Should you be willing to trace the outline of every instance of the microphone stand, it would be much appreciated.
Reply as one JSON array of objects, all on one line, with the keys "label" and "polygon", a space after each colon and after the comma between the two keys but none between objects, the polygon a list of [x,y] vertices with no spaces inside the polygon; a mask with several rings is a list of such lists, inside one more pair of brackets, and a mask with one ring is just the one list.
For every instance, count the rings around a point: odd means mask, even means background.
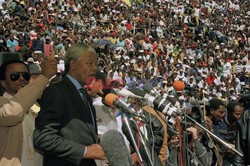
[{"label": "microphone stand", "polygon": [[151,166],[155,166],[153,164],[153,162],[150,156],[150,152],[147,147],[143,139],[141,133],[140,135],[140,140],[143,145],[147,155],[150,162]]},{"label": "microphone stand", "polygon": [[143,161],[140,153],[136,143],[135,140],[134,136],[133,136],[131,128],[129,124],[127,116],[124,114],[122,114],[122,118],[124,119],[126,127],[127,127],[128,131],[134,147],[140,161],[140,163],[143,163]]},{"label": "microphone stand", "polygon": [[[187,132],[186,128],[187,130],[187,125],[185,122],[184,126],[185,130],[184,129],[182,133],[183,135],[183,139],[182,141],[183,145],[181,146],[185,147],[187,147],[182,149],[183,151],[183,156],[182,154],[183,158],[183,165],[185,165],[190,166],[189,162],[186,162],[188,158],[188,151],[190,150],[188,146],[188,141],[187,137],[188,139],[187,135],[188,136]],[[184,120],[186,121],[187,117],[186,117],[187,115],[185,111],[184,116]]]},{"label": "microphone stand", "polygon": [[245,156],[234,148],[232,147],[226,142],[220,138],[210,131],[195,120],[189,116],[187,115],[185,116],[189,119],[194,123],[199,126],[199,127],[205,131],[215,139],[222,144],[227,148],[230,150],[234,151],[235,153],[242,157],[243,157]]}]

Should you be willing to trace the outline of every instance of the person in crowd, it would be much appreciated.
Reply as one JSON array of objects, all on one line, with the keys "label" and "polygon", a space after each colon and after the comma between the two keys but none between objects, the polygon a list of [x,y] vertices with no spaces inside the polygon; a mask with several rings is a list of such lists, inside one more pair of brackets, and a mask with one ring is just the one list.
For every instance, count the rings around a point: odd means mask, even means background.
[{"label": "person in crowd", "polygon": [[236,141],[235,146],[236,144],[236,150],[237,150],[244,155],[242,156],[238,156],[240,155],[235,154],[234,158],[233,163],[235,166],[241,166],[250,165],[250,158],[248,157],[250,154],[250,130],[249,132],[250,126],[250,101],[250,96],[248,95],[241,98],[240,101],[243,105],[245,111],[244,112],[241,116],[241,117],[238,121],[238,125],[239,127],[236,134]]},{"label": "person in crowd", "polygon": [[81,44],[75,44],[67,50],[65,57],[65,64],[66,76],[60,81],[48,87],[44,92],[41,99],[41,109],[35,122],[36,128],[34,132],[34,146],[39,150],[44,153],[44,165],[90,165],[96,165],[94,159],[105,160],[105,155],[103,149],[98,143],[97,129],[95,108],[93,106],[91,97],[86,91],[85,87],[89,77],[95,77],[97,70],[97,58],[94,48]]},{"label": "person in crowd", "polygon": [[33,166],[42,165],[42,156],[36,152],[33,146],[32,135],[35,126],[34,121],[35,115],[31,108],[31,107],[36,101],[38,99],[48,83],[50,78],[56,73],[56,61],[51,59],[46,62],[42,65],[42,71],[40,76],[36,79],[33,82],[29,83],[30,77],[29,68],[23,61],[14,59],[15,60],[10,60],[1,65],[0,70],[0,79],[1,85],[5,91],[2,97],[0,97],[0,166],[26,165]]},{"label": "person in crowd", "polygon": [[[186,129],[189,134],[188,137],[189,140],[188,145],[189,150],[188,151],[188,163],[189,161],[191,165],[199,165],[209,166],[212,164],[213,160],[213,151],[209,148],[204,146],[204,145],[201,140],[202,137],[201,130],[199,127],[194,125]],[[170,149],[170,153],[168,159],[166,163],[166,166],[171,166],[178,165],[178,157],[177,157],[179,152],[176,145],[179,145],[177,144],[178,140],[176,139],[172,139],[169,145]]]},{"label": "person in crowd", "polygon": [[229,139],[225,139],[229,142],[233,144],[235,144],[235,139],[236,133],[238,129],[237,122],[240,118],[242,114],[244,111],[244,109],[240,103],[235,101],[230,101],[227,105],[227,113],[225,117],[224,116],[224,121],[226,124],[228,128],[228,136],[233,136],[231,137],[233,138],[229,137]]},{"label": "person in crowd", "polygon": [[[225,135],[225,141],[231,144],[231,146],[235,148],[236,134],[237,130],[239,129],[238,126],[237,122],[240,118],[244,110],[242,106],[239,102],[234,101],[230,101],[227,105],[227,113],[225,117],[224,118],[224,122],[226,123],[228,130],[224,133]],[[232,165],[233,163],[234,158],[233,157],[234,154],[230,151],[226,153],[224,157],[224,165]]]},{"label": "person in crowd", "polygon": [[15,39],[13,34],[11,34],[9,38],[6,42],[7,44],[7,48],[8,48],[10,52],[15,52],[15,48],[18,44],[18,41]]},{"label": "person in crowd", "polygon": [[[186,128],[182,134],[183,143],[182,147],[187,153],[186,157],[186,161],[184,161],[184,163],[188,163],[190,165],[202,165],[209,166],[215,164],[217,160],[215,153],[215,149],[212,147],[208,145],[210,144],[214,144],[212,140],[208,139],[206,132],[197,125],[187,119],[187,123],[184,127]],[[179,147],[180,148],[179,136],[176,134],[170,137],[169,136],[170,140],[168,145],[169,151],[169,155],[167,161],[166,166],[179,165],[180,165],[179,155],[180,153]],[[194,119],[197,122],[204,125],[208,127],[206,128],[211,131],[212,127],[212,123],[209,118],[205,118],[203,123],[203,118],[198,107],[196,106],[191,109],[192,110],[187,110],[188,115]]]},{"label": "person in crowd", "polygon": [[[225,141],[227,139],[228,133],[228,127],[224,120],[225,117],[227,113],[225,103],[223,103],[223,101],[219,99],[213,99],[209,101],[209,108],[207,114],[207,118],[209,118],[212,122],[212,132],[221,139]],[[213,141],[215,142],[214,146],[217,150],[219,152],[219,156],[217,153],[217,156],[218,162],[224,165],[228,165],[229,164],[227,159],[228,154],[228,150],[224,145],[219,143],[218,141]],[[234,148],[234,145],[232,144],[229,145]]]},{"label": "person in crowd", "polygon": [[209,101],[209,109],[207,113],[207,117],[211,119],[212,121],[212,125],[213,133],[223,139],[225,139],[222,133],[227,131],[227,126],[223,120],[226,114],[226,106],[220,99],[216,99],[216,98]]}]

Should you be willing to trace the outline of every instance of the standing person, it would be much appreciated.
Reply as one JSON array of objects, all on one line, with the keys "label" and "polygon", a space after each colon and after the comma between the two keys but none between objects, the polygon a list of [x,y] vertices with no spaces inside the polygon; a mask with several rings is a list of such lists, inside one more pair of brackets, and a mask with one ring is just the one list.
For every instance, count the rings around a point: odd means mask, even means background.
[{"label": "standing person", "polygon": [[35,152],[33,147],[32,140],[32,133],[35,127],[34,124],[34,117],[30,109],[31,107],[36,101],[40,96],[42,92],[48,83],[51,77],[56,74],[56,60],[51,59],[42,65],[42,72],[40,76],[35,80],[33,82],[29,83],[30,76],[28,68],[25,63],[20,60],[10,60],[1,65],[0,70],[0,79],[1,85],[5,90],[3,97],[0,97],[0,166],[37,166],[42,165],[41,161],[41,155]]},{"label": "standing person", "polygon": [[[228,128],[227,133],[226,131],[225,141],[226,141],[231,144],[232,147],[235,147],[236,133],[239,128],[237,122],[240,118],[244,110],[240,103],[235,101],[230,101],[227,106],[227,113],[225,117],[224,116],[224,121],[226,124]],[[229,151],[229,152],[226,153],[224,157],[224,165],[232,165],[234,160],[233,159],[233,153]]]},{"label": "standing person", "polygon": [[72,166],[70,165],[92,166],[96,165],[94,159],[105,160],[105,155],[103,149],[98,143],[97,127],[96,120],[96,113],[92,103],[92,100],[90,96],[86,91],[84,87],[87,83],[89,77],[94,77],[97,71],[97,56],[93,48],[80,43],[74,45],[67,50],[65,57],[65,70],[67,74],[61,81],[50,86],[45,90],[41,99],[41,109],[35,122],[36,128],[33,135],[34,139],[34,144],[36,148],[44,153],[44,166],[50,166],[63,165]]},{"label": "standing person", "polygon": [[244,156],[242,157],[238,155],[235,155],[233,164],[236,166],[249,166],[250,164],[250,157],[249,159],[250,153],[250,101],[250,97],[249,95],[245,97],[241,97],[240,102],[242,102],[245,110],[238,122],[237,121],[239,128],[237,131],[236,136],[236,141],[235,146],[236,144],[236,150],[237,150],[243,154]]},{"label": "standing person", "polygon": [[221,134],[221,132],[222,130],[226,132],[227,130],[227,126],[223,120],[226,114],[226,106],[223,102],[223,101],[219,99],[214,98],[209,101],[210,106],[210,110],[209,108],[207,115],[212,121],[212,126],[214,134],[221,138],[221,139],[225,139],[223,134]]},{"label": "standing person", "polygon": [[232,144],[235,144],[235,140],[236,132],[238,129],[237,121],[239,120],[244,111],[243,107],[242,106],[239,102],[234,101],[230,101],[227,106],[227,113],[225,117],[224,116],[224,121],[226,124],[228,128],[227,141]]},{"label": "standing person", "polygon": [[[226,106],[223,102],[223,101],[219,99],[214,98],[210,100],[209,101],[209,108],[207,113],[207,117],[206,117],[208,121],[211,120],[212,122],[212,132],[217,136],[223,140],[225,140],[225,136],[223,133],[227,132],[228,129],[226,124],[223,120],[226,114]],[[227,151],[223,146],[216,141],[213,143],[215,143],[214,150],[217,160],[217,164],[220,165],[224,164],[223,163],[223,157]],[[211,163],[214,164],[216,163]]]}]

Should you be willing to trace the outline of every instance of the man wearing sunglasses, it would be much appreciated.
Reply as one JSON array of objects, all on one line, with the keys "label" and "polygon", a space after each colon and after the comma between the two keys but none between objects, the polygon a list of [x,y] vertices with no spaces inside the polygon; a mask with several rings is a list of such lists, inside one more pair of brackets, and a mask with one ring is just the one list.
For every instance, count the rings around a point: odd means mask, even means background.
[{"label": "man wearing sunglasses", "polygon": [[10,60],[1,65],[0,70],[0,81],[1,85],[5,90],[3,97],[0,97],[0,166],[27,166],[37,166],[42,165],[42,156],[35,152],[32,142],[32,135],[34,128],[34,118],[36,117],[35,113],[31,111],[31,107],[36,101],[40,96],[52,76],[56,74],[56,60],[52,59],[48,59],[42,66],[42,72],[40,76],[29,84],[30,77],[30,73],[27,65],[23,61],[19,60]]}]

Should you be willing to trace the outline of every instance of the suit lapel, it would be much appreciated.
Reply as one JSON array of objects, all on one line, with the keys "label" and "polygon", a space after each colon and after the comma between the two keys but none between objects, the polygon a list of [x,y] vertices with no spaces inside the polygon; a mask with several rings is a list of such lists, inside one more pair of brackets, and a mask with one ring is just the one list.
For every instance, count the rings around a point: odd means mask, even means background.
[{"label": "suit lapel", "polygon": [[[71,82],[66,76],[65,81],[68,86],[68,90],[70,93],[71,97],[70,97],[72,101],[73,105],[76,109],[76,110],[87,127],[90,131],[91,134],[95,141],[96,143],[97,141],[97,133],[95,128],[92,123],[92,118],[90,112],[92,110],[89,110],[88,104],[86,100],[83,100],[78,91],[72,82]],[[94,121],[96,118],[95,113],[93,113],[94,117]],[[97,123],[95,122],[94,122],[95,124]]]}]

